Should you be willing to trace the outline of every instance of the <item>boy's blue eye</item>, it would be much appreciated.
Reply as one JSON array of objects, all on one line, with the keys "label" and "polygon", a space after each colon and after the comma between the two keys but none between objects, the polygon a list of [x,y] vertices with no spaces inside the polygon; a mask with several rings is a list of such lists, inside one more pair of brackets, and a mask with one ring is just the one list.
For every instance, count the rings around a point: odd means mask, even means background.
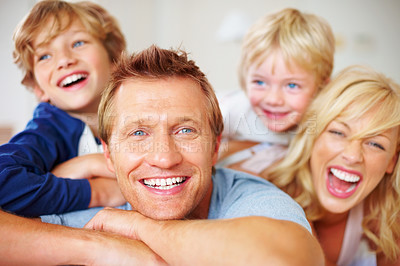
[{"label": "boy's blue eye", "polygon": [[74,48],[77,47],[81,46],[85,43],[82,41],[78,41],[74,43],[73,46]]},{"label": "boy's blue eye", "polygon": [[50,58],[50,55],[46,54],[47,55],[43,55],[39,57],[39,61],[45,60]]}]

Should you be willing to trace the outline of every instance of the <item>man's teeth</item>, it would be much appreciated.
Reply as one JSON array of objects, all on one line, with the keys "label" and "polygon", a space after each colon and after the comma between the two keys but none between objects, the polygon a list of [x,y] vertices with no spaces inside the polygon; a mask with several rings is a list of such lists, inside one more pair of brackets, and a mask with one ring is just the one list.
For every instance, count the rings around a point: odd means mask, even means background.
[{"label": "man's teeth", "polygon": [[145,185],[156,189],[163,189],[165,190],[170,189],[179,185],[185,181],[186,179],[186,177],[173,177],[175,178],[159,179],[144,179],[143,182]]},{"label": "man's teeth", "polygon": [[341,180],[348,182],[358,182],[360,179],[361,178],[357,175],[352,174],[333,168],[331,168],[331,173],[336,177]]},{"label": "man's teeth", "polygon": [[63,80],[62,81],[60,84],[60,86],[65,87],[69,85],[74,82],[79,81],[77,80],[83,79],[87,77],[87,75],[83,74],[74,74],[72,75],[67,77]]}]

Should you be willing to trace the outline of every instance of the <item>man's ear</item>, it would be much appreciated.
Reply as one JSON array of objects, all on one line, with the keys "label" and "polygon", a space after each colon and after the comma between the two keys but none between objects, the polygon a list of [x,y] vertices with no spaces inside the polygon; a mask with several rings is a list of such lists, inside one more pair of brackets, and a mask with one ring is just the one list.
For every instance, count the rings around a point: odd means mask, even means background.
[{"label": "man's ear", "polygon": [[33,91],[37,99],[41,102],[49,102],[50,100],[48,96],[39,86],[35,84],[33,88]]},{"label": "man's ear", "polygon": [[213,155],[213,160],[212,162],[214,166],[217,162],[219,155],[218,157],[219,153],[219,150],[221,142],[221,135],[220,135],[216,137],[215,147]]},{"label": "man's ear", "polygon": [[115,169],[112,161],[110,156],[110,152],[107,144],[102,140],[101,141],[103,148],[104,152],[104,156],[105,156],[108,169],[112,172],[115,173]]}]

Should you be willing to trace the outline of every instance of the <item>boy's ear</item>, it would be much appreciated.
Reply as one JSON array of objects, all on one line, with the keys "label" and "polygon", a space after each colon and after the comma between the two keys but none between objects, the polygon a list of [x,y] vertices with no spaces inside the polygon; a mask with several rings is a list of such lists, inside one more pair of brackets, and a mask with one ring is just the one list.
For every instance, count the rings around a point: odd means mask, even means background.
[{"label": "boy's ear", "polygon": [[108,169],[112,172],[115,173],[115,169],[113,165],[113,163],[110,156],[110,152],[107,144],[102,140],[101,141],[103,148],[104,152],[104,156],[105,156]]},{"label": "boy's ear", "polygon": [[38,85],[34,85],[33,90],[34,93],[37,99],[41,102],[49,102],[50,100],[48,96]]}]

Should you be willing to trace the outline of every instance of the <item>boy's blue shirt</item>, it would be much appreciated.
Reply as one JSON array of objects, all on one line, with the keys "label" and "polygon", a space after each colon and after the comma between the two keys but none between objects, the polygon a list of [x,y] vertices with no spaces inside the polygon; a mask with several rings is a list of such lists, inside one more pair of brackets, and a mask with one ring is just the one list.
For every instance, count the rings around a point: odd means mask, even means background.
[{"label": "boy's blue shirt", "polygon": [[72,117],[64,111],[47,103],[40,103],[35,109],[32,120],[29,121],[25,129],[16,135],[7,143],[0,146],[0,208],[21,215],[33,217],[45,214],[60,213],[87,208],[91,198],[91,190],[88,180],[75,180],[56,177],[50,171],[57,165],[78,155],[79,142],[86,125],[80,120]]}]

